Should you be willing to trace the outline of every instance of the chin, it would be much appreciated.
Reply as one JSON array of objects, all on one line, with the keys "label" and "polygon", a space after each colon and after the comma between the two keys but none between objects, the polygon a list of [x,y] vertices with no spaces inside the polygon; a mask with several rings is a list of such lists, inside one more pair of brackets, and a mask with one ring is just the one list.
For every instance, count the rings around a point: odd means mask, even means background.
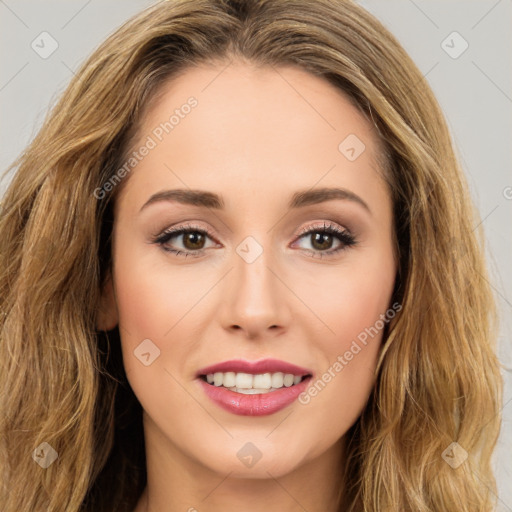
[{"label": "chin", "polygon": [[[208,460],[204,460],[204,464],[214,471],[223,474],[230,473],[230,478],[236,478],[267,479],[273,477],[280,477],[292,472],[300,466],[306,456],[305,452],[303,453],[295,447],[288,445],[283,445],[282,441],[277,444],[264,437],[269,435],[268,431],[260,436],[253,436],[253,441],[249,441],[250,436],[244,436],[244,440],[237,440],[230,443],[230,447],[223,446],[218,454],[212,453]],[[304,450],[304,443],[301,448]]]}]

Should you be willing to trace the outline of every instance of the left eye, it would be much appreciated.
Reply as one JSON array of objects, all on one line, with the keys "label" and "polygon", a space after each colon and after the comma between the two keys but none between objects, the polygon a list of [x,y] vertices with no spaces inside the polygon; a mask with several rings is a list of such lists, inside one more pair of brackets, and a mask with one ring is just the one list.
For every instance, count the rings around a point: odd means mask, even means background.
[{"label": "left eye", "polygon": [[305,247],[309,250],[318,250],[324,252],[328,252],[332,249],[332,245],[337,237],[339,243],[341,243],[339,235],[334,235],[327,231],[317,230],[307,232],[299,238],[309,242],[310,248]]},{"label": "left eye", "polygon": [[[327,256],[338,253],[340,251],[356,244],[356,238],[348,231],[331,224],[325,224],[321,227],[314,227],[304,230],[298,240],[305,238],[310,240],[312,248],[306,249],[310,252],[312,252],[320,257]],[[333,249],[331,246],[335,239],[337,239],[339,243],[337,247]]]}]

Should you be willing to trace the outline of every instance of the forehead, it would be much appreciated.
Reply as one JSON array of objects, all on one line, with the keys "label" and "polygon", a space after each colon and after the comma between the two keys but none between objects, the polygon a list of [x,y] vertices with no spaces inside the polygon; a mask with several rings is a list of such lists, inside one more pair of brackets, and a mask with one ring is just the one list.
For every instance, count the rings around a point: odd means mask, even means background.
[{"label": "forehead", "polygon": [[378,164],[380,144],[372,126],[341,91],[325,80],[296,67],[263,67],[234,62],[190,68],[163,84],[146,111],[131,149],[136,150],[151,138],[153,148],[137,165],[129,179],[139,191],[151,189],[159,181],[168,185],[221,191],[227,185],[236,183],[238,192],[249,194],[272,189],[301,189],[318,185],[364,188],[382,186]]}]

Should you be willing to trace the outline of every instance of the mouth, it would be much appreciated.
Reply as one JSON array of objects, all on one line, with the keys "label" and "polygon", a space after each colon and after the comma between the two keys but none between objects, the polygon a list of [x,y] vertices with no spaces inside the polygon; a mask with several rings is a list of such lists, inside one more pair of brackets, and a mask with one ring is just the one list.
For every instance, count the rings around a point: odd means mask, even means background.
[{"label": "mouth", "polygon": [[313,372],[309,370],[284,361],[273,359],[267,359],[259,361],[250,361],[238,359],[209,366],[198,371],[196,375],[196,379],[203,391],[209,399],[225,410],[236,415],[253,416],[262,416],[275,413],[293,404],[312,382]]},{"label": "mouth", "polygon": [[311,374],[302,375],[298,374],[278,372],[270,373],[253,374],[241,372],[216,372],[214,373],[202,374],[198,377],[211,386],[222,387],[230,391],[247,395],[262,394],[278,391],[284,387],[289,388],[298,385],[304,380],[311,377]]}]

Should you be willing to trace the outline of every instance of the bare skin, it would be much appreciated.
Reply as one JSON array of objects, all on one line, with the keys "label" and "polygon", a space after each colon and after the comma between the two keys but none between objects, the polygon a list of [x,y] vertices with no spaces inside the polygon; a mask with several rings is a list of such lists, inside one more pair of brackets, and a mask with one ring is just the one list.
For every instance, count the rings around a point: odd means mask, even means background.
[{"label": "bare skin", "polygon": [[[198,103],[176,126],[157,143],[132,171],[115,207],[112,279],[104,295],[99,328],[120,327],[124,363],[130,384],[143,407],[148,476],[148,484],[134,512],[267,512],[272,509],[284,512],[338,512],[345,434],[361,414],[374,382],[374,373],[383,332],[369,339],[307,404],[296,401],[278,412],[264,416],[241,416],[222,409],[205,394],[195,374],[201,367],[231,359],[280,359],[312,370],[317,380],[348,351],[361,332],[374,325],[390,306],[396,270],[392,238],[392,200],[376,162],[378,142],[372,127],[342,93],[323,80],[297,68],[261,69],[237,61],[226,65],[194,68],[170,83],[146,114],[134,149],[138,149],[168,116],[193,96]],[[142,207],[154,193],[169,189],[202,190],[223,196],[224,209],[214,209],[163,200]],[[326,187],[344,188],[361,199],[339,198],[287,210],[294,192]],[[190,235],[177,235],[162,246],[152,241],[164,230],[185,225],[209,230],[201,247]],[[351,133],[366,145],[364,150],[353,162],[337,147]],[[238,245],[251,235],[263,252],[250,264],[236,252]],[[133,351],[148,338],[161,353],[146,367]],[[247,468],[236,453],[250,441],[262,455],[257,463]],[[314,242],[326,223],[353,236],[353,246],[332,235]],[[165,248],[194,253],[186,257],[169,252]]]}]

